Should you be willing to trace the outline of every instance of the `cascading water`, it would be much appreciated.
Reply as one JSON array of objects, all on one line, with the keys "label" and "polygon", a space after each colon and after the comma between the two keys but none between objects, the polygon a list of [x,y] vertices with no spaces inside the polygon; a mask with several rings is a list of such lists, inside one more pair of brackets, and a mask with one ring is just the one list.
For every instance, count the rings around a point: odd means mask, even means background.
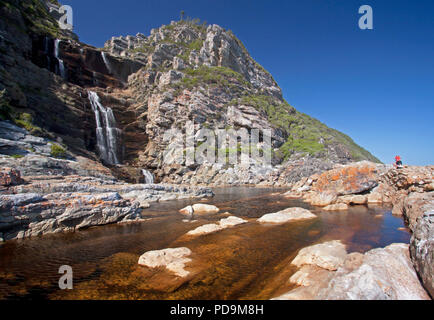
[{"label": "cascading water", "polygon": [[102,56],[104,62],[107,69],[110,74],[114,74],[113,73],[110,62],[107,57],[105,52],[103,52],[105,51],[101,52],[101,56]]},{"label": "cascading water", "polygon": [[95,114],[96,124],[97,146],[102,160],[109,164],[115,165],[116,164],[120,164],[119,153],[120,155],[119,149],[122,131],[116,127],[116,121],[113,112],[111,108],[106,108],[101,104],[100,99],[96,92],[89,91],[89,99],[93,110]]},{"label": "cascading water", "polygon": [[143,175],[145,179],[145,184],[154,184],[154,177],[152,173],[147,170],[143,169],[142,172]]},{"label": "cascading water", "polygon": [[60,76],[65,79],[66,77],[66,72],[63,60],[61,59],[60,58],[60,52],[59,45],[61,40],[60,39],[56,39],[55,42],[55,48],[54,52],[55,56],[58,61],[59,73]]}]

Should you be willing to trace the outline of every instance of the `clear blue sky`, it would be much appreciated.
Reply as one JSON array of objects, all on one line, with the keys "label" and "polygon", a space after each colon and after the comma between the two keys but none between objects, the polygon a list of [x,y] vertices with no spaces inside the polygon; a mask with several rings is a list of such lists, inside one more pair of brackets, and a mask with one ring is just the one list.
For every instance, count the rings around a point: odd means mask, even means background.
[{"label": "clear blue sky", "polygon": [[[83,42],[102,48],[105,41],[114,36],[142,33],[148,35],[151,29],[178,19],[180,11],[184,10],[187,16],[194,17],[232,30],[243,42],[253,57],[271,73],[281,87],[288,102],[298,109],[347,134],[386,163],[391,163],[397,154],[401,155],[405,163],[420,165],[434,164],[434,0],[384,0],[287,0],[277,1],[256,0],[107,0],[103,1],[75,0],[60,0],[65,4],[71,5],[74,10],[74,30]],[[372,6],[374,13],[374,30],[363,30],[358,29],[359,7],[365,4]]]}]

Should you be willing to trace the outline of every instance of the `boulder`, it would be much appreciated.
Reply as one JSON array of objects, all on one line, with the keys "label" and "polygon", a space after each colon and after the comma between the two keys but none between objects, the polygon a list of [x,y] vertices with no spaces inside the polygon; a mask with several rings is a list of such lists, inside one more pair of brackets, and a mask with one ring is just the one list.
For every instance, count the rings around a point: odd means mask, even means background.
[{"label": "boulder", "polygon": [[238,217],[237,217],[232,216],[225,219],[220,220],[220,226],[224,228],[234,227],[235,226],[247,223],[248,221]]},{"label": "boulder", "polygon": [[289,208],[282,211],[265,215],[256,221],[263,223],[280,224],[295,221],[318,218],[308,210],[301,208]]},{"label": "boulder", "polygon": [[319,193],[326,192],[337,194],[338,196],[354,194],[358,194],[369,191],[375,188],[378,184],[379,177],[377,168],[377,164],[365,161],[344,166],[322,173],[312,188],[312,190]]},{"label": "boulder", "polygon": [[191,231],[186,234],[188,235],[195,236],[199,235],[203,235],[212,233],[220,231],[224,229],[223,227],[218,224],[206,224]]},{"label": "boulder", "polygon": [[[358,253],[344,254],[343,250],[325,252],[326,257],[338,258],[338,263],[334,265],[334,271],[319,266],[316,259],[309,259],[290,279],[290,283],[298,285],[299,287],[275,299],[280,300],[426,300],[430,298],[421,285],[413,268],[409,255],[408,245],[402,244],[394,244],[385,248],[375,249],[364,254]],[[318,254],[314,256],[318,258]]]},{"label": "boulder", "polygon": [[330,241],[305,248],[300,251],[296,257],[292,262],[292,266],[293,265],[300,267],[304,265],[312,265],[328,270],[333,271],[338,269],[344,263],[347,253],[345,245],[340,242],[342,241]]},{"label": "boulder", "polygon": [[328,206],[323,208],[323,210],[328,211],[344,211],[349,209],[349,206],[347,204],[343,203],[337,203],[339,204],[328,205]]},{"label": "boulder", "polygon": [[195,205],[184,208],[179,211],[180,213],[185,215],[202,214],[214,214],[219,212],[221,210],[217,207],[212,205],[204,204],[195,204]]},{"label": "boulder", "polygon": [[383,203],[383,195],[381,193],[377,192],[373,192],[368,195],[367,200],[368,204],[379,204]]},{"label": "boulder", "polygon": [[299,286],[303,286],[306,287],[310,286],[317,285],[321,282],[330,280],[328,279],[333,273],[330,271],[319,267],[314,265],[304,265],[292,276],[289,281],[291,284],[295,284]]},{"label": "boulder", "polygon": [[364,255],[363,261],[359,267],[350,271],[344,268],[338,270],[329,283],[328,287],[319,294],[318,298],[322,300],[427,300],[429,297],[421,285],[412,265],[409,254],[408,245],[404,244],[394,244],[384,248],[371,250]]},{"label": "boulder", "polygon": [[164,267],[168,270],[172,272],[179,277],[185,277],[189,275],[189,272],[185,270],[185,264],[193,260],[186,258],[192,254],[190,249],[183,247],[182,248],[168,249],[147,252],[140,257],[138,263],[139,265],[151,268]]},{"label": "boulder", "polygon": [[220,231],[228,228],[249,222],[245,220],[237,217],[232,216],[221,220],[216,224],[210,224],[204,225],[193,230],[187,233],[187,235],[194,235],[192,236],[208,234]]},{"label": "boulder", "polygon": [[317,193],[313,194],[306,199],[307,202],[314,206],[323,207],[325,207],[333,203],[337,200],[337,194],[328,192],[320,192],[322,193]]}]

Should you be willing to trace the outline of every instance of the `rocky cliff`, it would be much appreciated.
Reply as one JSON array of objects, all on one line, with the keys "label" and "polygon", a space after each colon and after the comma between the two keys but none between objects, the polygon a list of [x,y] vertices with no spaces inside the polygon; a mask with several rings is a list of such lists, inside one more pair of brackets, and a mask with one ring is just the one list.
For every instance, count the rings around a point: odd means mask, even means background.
[{"label": "rocky cliff", "polygon": [[[140,168],[148,169],[162,182],[206,184],[285,184],[324,169],[330,169],[334,163],[345,163],[357,160],[379,161],[365,150],[354,143],[349,137],[294,109],[283,99],[281,90],[271,75],[252,58],[240,40],[230,31],[215,25],[204,25],[195,20],[183,20],[152,30],[149,37],[139,33],[135,36],[115,37],[107,41],[104,48],[97,48],[81,43],[74,34],[60,30],[47,8],[46,2],[37,0],[1,0],[0,7],[2,19],[0,23],[0,89],[2,93],[1,117],[29,130],[32,134],[56,141],[74,156],[81,156],[101,162],[109,167],[116,176],[132,182],[143,179]],[[218,129],[270,129],[273,152],[273,164],[281,167],[274,168],[255,163],[246,168],[235,165],[186,165],[182,138],[186,131],[191,129],[198,133],[203,128]],[[304,170],[304,163],[320,163],[308,166],[309,170]],[[57,1],[50,1],[51,6],[57,6]],[[203,142],[197,139],[196,146]],[[285,170],[289,166],[295,170]]]}]

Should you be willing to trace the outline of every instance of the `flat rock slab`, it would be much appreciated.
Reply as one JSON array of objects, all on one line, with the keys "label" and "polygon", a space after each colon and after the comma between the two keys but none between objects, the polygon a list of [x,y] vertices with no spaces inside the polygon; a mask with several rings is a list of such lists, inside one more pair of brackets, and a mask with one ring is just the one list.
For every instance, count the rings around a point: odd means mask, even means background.
[{"label": "flat rock slab", "polygon": [[187,233],[187,235],[195,236],[198,235],[203,235],[212,233],[220,231],[228,228],[249,222],[245,220],[237,217],[232,216],[225,219],[220,220],[217,224],[210,224],[204,225],[193,230]]},{"label": "flat rock slab", "polygon": [[343,203],[338,203],[340,204],[335,204],[329,205],[323,208],[323,210],[328,211],[345,211],[349,209],[349,206],[347,204]]},{"label": "flat rock slab", "polygon": [[219,212],[221,210],[217,207],[212,205],[204,204],[195,204],[195,205],[184,208],[179,211],[182,214],[186,215],[203,214],[214,214]]},{"label": "flat rock slab", "polygon": [[338,269],[344,262],[347,255],[346,246],[340,242],[342,241],[331,241],[327,242],[302,249],[291,263],[299,267],[306,265],[311,265],[319,267],[327,270],[334,271]]},{"label": "flat rock slab", "polygon": [[317,218],[317,216],[313,214],[308,210],[301,208],[289,208],[282,211],[265,215],[256,221],[260,223],[264,223],[281,224],[289,222]]},{"label": "flat rock slab", "polygon": [[166,269],[172,272],[176,275],[180,277],[185,277],[189,275],[189,272],[184,269],[186,263],[190,262],[192,259],[186,258],[192,254],[190,249],[183,247],[184,248],[167,249],[156,251],[151,251],[147,252],[140,257],[138,263],[139,265],[151,268],[162,267],[166,267]]}]

